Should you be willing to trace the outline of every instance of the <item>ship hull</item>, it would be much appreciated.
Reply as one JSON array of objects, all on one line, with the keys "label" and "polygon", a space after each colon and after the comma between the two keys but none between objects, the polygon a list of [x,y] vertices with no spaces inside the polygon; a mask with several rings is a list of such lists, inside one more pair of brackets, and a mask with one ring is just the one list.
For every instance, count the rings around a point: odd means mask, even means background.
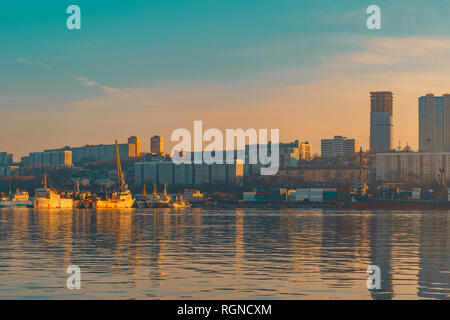
[{"label": "ship hull", "polygon": [[30,201],[1,201],[0,203],[0,207],[27,207],[32,205],[32,202]]},{"label": "ship hull", "polygon": [[40,198],[36,198],[34,201],[34,208],[37,209],[71,209],[74,207],[73,204],[73,199],[56,199]]},{"label": "ship hull", "polygon": [[351,207],[357,209],[396,209],[400,210],[417,209],[450,209],[450,202],[444,201],[426,201],[414,200],[410,201],[406,200],[393,200],[371,199],[364,199],[362,200],[357,200],[351,203]]},{"label": "ship hull", "polygon": [[118,201],[100,200],[93,203],[93,208],[98,209],[125,209],[132,208],[132,207],[134,203],[134,199],[127,201]]}]

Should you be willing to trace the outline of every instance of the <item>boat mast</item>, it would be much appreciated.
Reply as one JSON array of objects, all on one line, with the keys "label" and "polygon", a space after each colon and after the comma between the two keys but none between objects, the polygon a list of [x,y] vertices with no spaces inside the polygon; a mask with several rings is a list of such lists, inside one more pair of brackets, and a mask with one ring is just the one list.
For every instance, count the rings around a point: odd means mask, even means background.
[{"label": "boat mast", "polygon": [[44,182],[43,180],[44,189],[48,188],[47,187],[47,177],[45,169],[44,171]]},{"label": "boat mast", "polygon": [[121,166],[120,158],[117,140],[115,142],[116,151],[117,169],[118,178],[119,190],[120,192],[124,192],[125,180],[124,182],[123,174]]}]

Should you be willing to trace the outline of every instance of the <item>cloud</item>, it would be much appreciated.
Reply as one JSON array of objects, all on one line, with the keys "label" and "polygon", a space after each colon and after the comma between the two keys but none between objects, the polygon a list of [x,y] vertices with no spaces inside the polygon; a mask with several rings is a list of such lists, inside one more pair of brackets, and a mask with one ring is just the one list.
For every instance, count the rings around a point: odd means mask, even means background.
[{"label": "cloud", "polygon": [[104,90],[109,93],[120,93],[121,91],[119,89],[103,85],[100,84],[96,82],[90,80],[84,77],[79,76],[75,75],[72,75],[72,76],[75,80],[80,81],[83,85],[88,86],[93,86],[98,87]]},{"label": "cloud", "polygon": [[46,69],[50,69],[52,67],[46,64],[45,63],[32,61],[26,58],[20,57],[17,60],[17,62],[22,63],[20,64],[33,65],[38,66]]}]

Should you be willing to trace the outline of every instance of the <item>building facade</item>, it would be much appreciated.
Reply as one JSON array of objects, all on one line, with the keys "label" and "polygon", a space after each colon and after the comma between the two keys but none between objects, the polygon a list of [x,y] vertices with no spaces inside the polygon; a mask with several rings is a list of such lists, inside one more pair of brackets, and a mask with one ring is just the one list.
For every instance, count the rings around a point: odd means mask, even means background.
[{"label": "building facade", "polygon": [[219,183],[234,184],[238,182],[239,178],[243,176],[243,164],[238,162],[237,164],[181,164],[177,165],[173,164],[171,160],[165,160],[163,161],[137,162],[134,164],[135,168],[135,182],[137,185],[150,184],[173,186],[186,186]]},{"label": "building facade", "polygon": [[388,151],[392,149],[393,141],[393,124],[392,120],[393,116],[393,93],[389,91],[385,91],[381,92],[371,92],[370,95],[371,106],[370,119],[370,151],[383,152]]},{"label": "building facade", "polygon": [[450,153],[424,152],[392,152],[390,153],[378,153],[376,156],[376,177],[378,182],[401,182],[414,181],[424,183],[440,183],[443,174],[447,181],[450,176]]},{"label": "building facade", "polygon": [[129,146],[128,157],[131,158],[136,158],[140,156],[141,154],[141,143],[140,138],[136,137],[137,136],[133,136],[129,138],[128,139],[128,148]]},{"label": "building facade", "polygon": [[164,153],[164,139],[161,137],[156,135],[152,137],[150,141],[150,147],[151,153],[160,154]]},{"label": "building facade", "polygon": [[0,167],[8,166],[13,164],[13,155],[12,153],[4,152],[0,152]]},{"label": "building facade", "polygon": [[68,167],[72,166],[72,151],[46,151],[44,152],[35,152],[29,154],[28,165],[30,167],[36,168],[39,167]]},{"label": "building facade", "polygon": [[[43,152],[62,151],[72,151],[72,160],[74,164],[82,162],[89,162],[110,161],[115,160],[116,156],[116,151],[115,144],[106,145],[100,144],[102,145],[88,145],[81,147],[74,147],[74,148],[67,146],[60,149],[46,150]],[[126,159],[135,158],[136,154],[140,153],[140,139],[136,137],[130,137],[127,143],[122,144],[118,144],[119,154],[121,159]]]},{"label": "building facade", "polygon": [[432,94],[428,94],[419,98],[419,152],[450,152],[450,94],[445,94],[439,97]]},{"label": "building facade", "polygon": [[359,151],[359,143],[358,139],[348,139],[342,136],[336,136],[332,139],[321,139],[321,156],[329,157],[344,156],[350,156],[354,154]]}]

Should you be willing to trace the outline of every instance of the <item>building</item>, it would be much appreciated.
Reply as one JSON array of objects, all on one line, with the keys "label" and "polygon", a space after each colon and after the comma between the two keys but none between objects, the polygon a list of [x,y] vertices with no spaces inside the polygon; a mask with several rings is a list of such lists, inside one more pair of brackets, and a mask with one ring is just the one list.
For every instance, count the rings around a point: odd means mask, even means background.
[{"label": "building", "polygon": [[13,164],[13,155],[12,153],[4,152],[0,152],[0,167],[4,167],[9,166]]},{"label": "building", "polygon": [[5,177],[14,175],[19,169],[21,167],[17,166],[9,165],[10,166],[6,166],[0,167],[0,177]]},{"label": "building", "polygon": [[32,168],[41,167],[72,167],[72,151],[46,151],[44,152],[34,152],[29,154],[28,163],[29,167],[34,167]]},{"label": "building", "polygon": [[308,161],[312,160],[312,146],[307,140],[306,142],[300,143],[299,142],[299,146],[300,160],[304,160]]},{"label": "building", "polygon": [[360,182],[360,177],[364,183],[368,181],[369,170],[366,168],[362,168],[360,171],[360,168],[337,168],[306,168],[301,170],[300,175],[301,180],[308,182],[320,183],[339,182]]},{"label": "building", "polygon": [[141,154],[141,145],[140,138],[133,136],[129,138],[128,139],[128,148],[129,146],[128,157],[131,158],[136,158],[140,156]]},{"label": "building", "polygon": [[[71,147],[67,146],[60,149],[46,150],[43,152],[60,151],[72,151],[72,160],[75,165],[81,162],[91,162],[110,161],[115,160],[116,156],[116,149],[114,144],[105,145],[101,144],[102,145],[88,145],[81,147]],[[128,143],[118,144],[119,154],[121,159],[128,159],[137,157],[137,154],[140,153],[140,139],[133,136],[128,139]]]},{"label": "building", "polygon": [[376,179],[380,182],[401,182],[440,183],[443,174],[447,181],[450,176],[450,153],[424,152],[391,152],[389,153],[378,153],[376,156]]},{"label": "building", "polygon": [[391,150],[393,143],[393,125],[392,121],[393,117],[393,93],[389,91],[384,91],[382,92],[370,92],[371,107],[370,118],[370,151],[383,152]]},{"label": "building", "polygon": [[358,139],[348,139],[342,136],[336,136],[332,139],[321,139],[321,156],[329,157],[344,156],[351,156],[355,154],[355,153],[359,151],[359,143]]},{"label": "building", "polygon": [[219,183],[233,184],[238,182],[239,178],[243,176],[243,164],[239,160],[237,164],[183,164],[175,165],[169,160],[162,160],[164,161],[135,162],[135,182],[137,185],[150,184],[173,186],[186,186]]},{"label": "building", "polygon": [[290,168],[280,169],[278,176],[281,180],[297,180],[309,183],[324,183],[345,182],[354,183],[360,181],[360,175],[363,182],[368,181],[369,174],[369,170],[366,168],[352,167],[327,167],[319,166],[321,167]]},{"label": "building", "polygon": [[419,111],[419,152],[450,152],[450,95],[448,94],[438,97],[428,93],[426,96],[419,97],[418,105]]},{"label": "building", "polygon": [[160,154],[164,153],[164,139],[161,137],[156,135],[152,137],[150,143],[150,147],[151,153]]}]

